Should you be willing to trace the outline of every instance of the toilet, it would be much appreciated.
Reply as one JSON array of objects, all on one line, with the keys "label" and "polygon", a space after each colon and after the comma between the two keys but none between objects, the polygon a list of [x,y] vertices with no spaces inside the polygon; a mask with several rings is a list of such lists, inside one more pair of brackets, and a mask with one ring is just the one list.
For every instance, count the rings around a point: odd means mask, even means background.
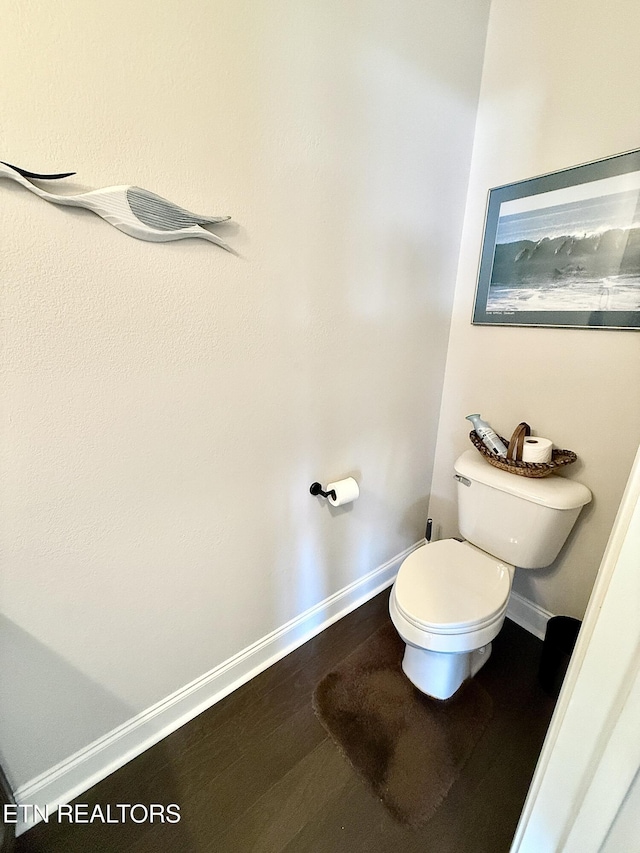
[{"label": "toilet", "polygon": [[500,631],[506,614],[515,568],[534,569],[546,567],[554,561],[573,527],[582,507],[591,501],[591,492],[583,484],[552,474],[544,478],[529,478],[515,475],[492,466],[475,450],[469,449],[457,459],[454,466],[457,488],[459,529],[464,540],[444,539],[420,546],[403,561],[392,589],[389,606],[392,622],[406,646],[402,664],[403,672],[421,692],[439,699],[450,698],[466,679],[475,675],[490,657],[492,641]]}]

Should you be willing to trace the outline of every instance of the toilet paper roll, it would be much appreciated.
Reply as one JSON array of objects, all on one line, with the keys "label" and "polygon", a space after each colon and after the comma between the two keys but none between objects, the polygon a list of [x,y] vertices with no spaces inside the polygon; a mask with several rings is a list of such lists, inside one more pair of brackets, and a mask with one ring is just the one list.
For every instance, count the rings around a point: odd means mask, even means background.
[{"label": "toilet paper roll", "polygon": [[551,461],[553,444],[549,439],[536,436],[527,436],[524,441],[522,453],[522,461],[532,463],[547,463]]},{"label": "toilet paper roll", "polygon": [[335,491],[335,499],[330,495],[328,499],[331,504],[335,506],[340,506],[355,501],[359,495],[359,488],[358,484],[354,478],[350,477],[335,482],[327,484],[326,491],[328,492]]}]

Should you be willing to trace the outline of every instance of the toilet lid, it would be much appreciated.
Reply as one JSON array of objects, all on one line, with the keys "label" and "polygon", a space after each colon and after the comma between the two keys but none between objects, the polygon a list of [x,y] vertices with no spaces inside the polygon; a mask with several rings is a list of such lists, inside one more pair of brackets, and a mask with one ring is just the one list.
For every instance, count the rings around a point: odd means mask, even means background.
[{"label": "toilet lid", "polygon": [[490,620],[506,606],[511,588],[511,567],[468,543],[447,538],[418,548],[402,563],[394,587],[396,602],[399,609],[407,619],[421,628],[435,632],[444,632],[476,627]]}]

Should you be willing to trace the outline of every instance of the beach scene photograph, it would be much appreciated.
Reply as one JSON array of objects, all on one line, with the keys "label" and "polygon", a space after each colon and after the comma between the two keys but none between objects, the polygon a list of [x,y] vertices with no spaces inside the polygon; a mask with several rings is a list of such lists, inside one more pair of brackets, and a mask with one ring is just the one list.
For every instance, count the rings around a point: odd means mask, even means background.
[{"label": "beach scene photograph", "polygon": [[500,207],[486,308],[487,313],[559,311],[640,311],[640,172],[633,172],[579,185],[503,202]]}]

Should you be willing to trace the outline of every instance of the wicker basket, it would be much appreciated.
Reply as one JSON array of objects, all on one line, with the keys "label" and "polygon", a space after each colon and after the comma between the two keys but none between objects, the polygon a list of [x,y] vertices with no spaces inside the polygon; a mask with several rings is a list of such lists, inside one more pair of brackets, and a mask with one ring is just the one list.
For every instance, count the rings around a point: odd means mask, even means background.
[{"label": "wicker basket", "polygon": [[[473,444],[489,463],[494,466],[510,473],[531,478],[540,478],[545,477],[555,472],[560,468],[576,461],[577,457],[575,453],[569,450],[552,449],[552,460],[548,463],[535,463],[507,460],[502,457],[498,457],[489,450],[473,430],[469,436]],[[509,446],[509,440],[500,436],[505,446]]]}]

